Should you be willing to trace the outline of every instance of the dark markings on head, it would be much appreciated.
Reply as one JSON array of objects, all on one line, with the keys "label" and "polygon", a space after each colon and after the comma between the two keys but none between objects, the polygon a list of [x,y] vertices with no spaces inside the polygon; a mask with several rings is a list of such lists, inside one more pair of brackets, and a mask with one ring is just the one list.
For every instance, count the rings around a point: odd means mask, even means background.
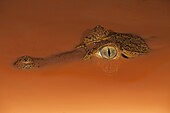
[{"label": "dark markings on head", "polygon": [[120,55],[124,58],[128,58],[126,59],[130,58],[126,56],[127,55],[122,54]]}]

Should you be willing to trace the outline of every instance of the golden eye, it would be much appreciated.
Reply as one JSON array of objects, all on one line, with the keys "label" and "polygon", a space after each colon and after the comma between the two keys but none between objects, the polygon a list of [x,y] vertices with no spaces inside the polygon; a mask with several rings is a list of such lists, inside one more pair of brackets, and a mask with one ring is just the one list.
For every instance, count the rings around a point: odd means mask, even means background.
[{"label": "golden eye", "polygon": [[116,48],[112,46],[105,46],[101,48],[100,47],[98,54],[100,57],[106,59],[111,60],[117,58],[117,56],[118,52]]}]

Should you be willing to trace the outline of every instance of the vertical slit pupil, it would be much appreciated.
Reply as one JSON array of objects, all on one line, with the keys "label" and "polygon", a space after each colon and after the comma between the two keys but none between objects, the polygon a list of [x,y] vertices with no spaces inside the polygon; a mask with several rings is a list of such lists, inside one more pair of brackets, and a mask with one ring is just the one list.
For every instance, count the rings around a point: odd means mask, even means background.
[{"label": "vertical slit pupil", "polygon": [[108,54],[110,58],[111,52],[109,48],[108,47]]}]

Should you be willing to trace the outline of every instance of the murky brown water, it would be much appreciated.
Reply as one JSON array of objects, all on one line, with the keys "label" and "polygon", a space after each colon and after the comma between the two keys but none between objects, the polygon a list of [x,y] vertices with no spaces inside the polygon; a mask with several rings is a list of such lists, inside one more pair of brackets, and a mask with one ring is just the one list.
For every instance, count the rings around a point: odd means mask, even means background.
[{"label": "murky brown water", "polygon": [[[121,2],[117,0],[95,1],[88,0],[84,1],[80,1],[76,0],[72,1],[66,0],[59,1],[51,0],[1,0],[0,3],[0,64],[0,113],[114,113],[170,113],[170,62],[169,58],[170,42],[169,36],[170,24],[170,2],[167,0],[122,0]],[[51,65],[39,69],[28,71],[24,71],[18,70],[12,67],[12,63],[19,57],[23,55],[28,55],[38,57],[43,57],[65,51],[72,50],[80,41],[85,31],[99,24],[118,32],[130,32],[138,34],[146,39],[152,50],[150,54],[129,60],[119,60],[114,63],[119,65],[117,72],[107,73],[104,68],[109,64],[106,62],[93,60],[68,63],[61,65]]]}]

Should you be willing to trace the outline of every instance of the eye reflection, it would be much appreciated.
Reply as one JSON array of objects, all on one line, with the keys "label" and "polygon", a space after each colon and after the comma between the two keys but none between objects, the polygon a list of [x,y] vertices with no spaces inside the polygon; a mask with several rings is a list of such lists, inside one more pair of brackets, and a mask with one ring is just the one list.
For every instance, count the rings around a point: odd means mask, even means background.
[{"label": "eye reflection", "polygon": [[100,57],[104,58],[109,60],[114,59],[117,57],[117,49],[115,47],[111,46],[106,46],[101,48],[100,47],[98,54]]}]

